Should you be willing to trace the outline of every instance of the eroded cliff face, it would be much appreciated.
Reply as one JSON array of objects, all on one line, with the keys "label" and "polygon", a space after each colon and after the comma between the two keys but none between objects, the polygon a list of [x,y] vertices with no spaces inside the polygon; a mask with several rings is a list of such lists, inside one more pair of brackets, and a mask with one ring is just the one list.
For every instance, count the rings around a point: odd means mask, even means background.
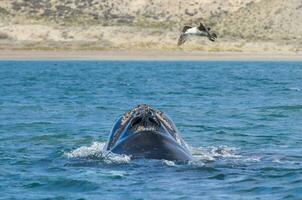
[{"label": "eroded cliff face", "polygon": [[260,0],[231,0],[227,1],[223,0],[149,0],[4,0],[0,2],[0,6],[3,12],[12,18],[18,16],[22,16],[28,18],[24,20],[53,20],[57,22],[70,22],[109,23],[131,24],[141,20],[158,22],[158,21],[166,23],[182,21],[192,21],[219,15],[222,13],[234,12],[252,2],[257,2]]},{"label": "eroded cliff face", "polygon": [[[173,49],[183,24],[197,24],[201,21],[205,22],[215,30],[219,37],[219,44],[208,44],[206,40],[186,44],[189,49],[209,50],[210,48],[221,51],[254,49],[246,44],[267,42],[267,48],[271,49],[274,45],[272,43],[279,45],[291,45],[287,50],[300,51],[302,32],[302,0],[296,0],[179,0],[1,0],[0,5],[0,47],[4,48],[8,43],[12,46],[24,45],[30,48],[56,48],[61,46],[63,41],[65,48],[94,48],[98,49],[115,48],[162,48]],[[277,51],[283,48],[273,47]],[[227,45],[231,48],[225,48],[223,44]],[[210,45],[207,48],[204,44]]]}]

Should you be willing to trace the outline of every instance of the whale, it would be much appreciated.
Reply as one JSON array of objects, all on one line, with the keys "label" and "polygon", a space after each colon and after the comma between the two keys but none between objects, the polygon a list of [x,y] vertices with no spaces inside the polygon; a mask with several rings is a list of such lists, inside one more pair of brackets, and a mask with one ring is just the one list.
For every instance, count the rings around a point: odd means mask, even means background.
[{"label": "whale", "polygon": [[117,154],[128,155],[135,159],[137,158],[154,159],[174,161],[191,161],[193,158],[188,145],[182,138],[174,123],[167,115],[160,111],[155,109],[148,105],[145,104],[141,104],[125,113],[116,120],[110,132],[108,140],[105,146],[105,150]]}]

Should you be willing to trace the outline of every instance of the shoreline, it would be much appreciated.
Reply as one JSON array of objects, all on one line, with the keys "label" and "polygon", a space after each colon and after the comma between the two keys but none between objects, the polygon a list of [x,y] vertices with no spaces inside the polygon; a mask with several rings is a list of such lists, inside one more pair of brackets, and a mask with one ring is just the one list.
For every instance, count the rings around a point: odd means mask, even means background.
[{"label": "shoreline", "polygon": [[194,51],[183,51],[143,50],[139,51],[137,50],[133,51],[129,50],[99,51],[90,50],[78,51],[62,51],[16,50],[0,50],[0,61],[41,61],[45,60],[54,61],[102,61],[115,61],[113,60],[122,61],[170,61],[302,61],[302,53],[286,53],[264,52],[216,52]]}]

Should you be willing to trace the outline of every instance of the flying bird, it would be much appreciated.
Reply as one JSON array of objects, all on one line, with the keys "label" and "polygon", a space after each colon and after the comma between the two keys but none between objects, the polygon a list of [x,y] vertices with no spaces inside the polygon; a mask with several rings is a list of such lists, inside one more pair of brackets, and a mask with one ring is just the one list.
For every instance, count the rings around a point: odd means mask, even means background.
[{"label": "flying bird", "polygon": [[218,36],[214,33],[210,33],[210,29],[212,29],[208,27],[206,28],[201,22],[200,25],[198,27],[184,26],[181,34],[178,40],[178,46],[179,46],[185,43],[190,36],[203,36],[207,37],[210,41],[214,42],[217,37]]}]

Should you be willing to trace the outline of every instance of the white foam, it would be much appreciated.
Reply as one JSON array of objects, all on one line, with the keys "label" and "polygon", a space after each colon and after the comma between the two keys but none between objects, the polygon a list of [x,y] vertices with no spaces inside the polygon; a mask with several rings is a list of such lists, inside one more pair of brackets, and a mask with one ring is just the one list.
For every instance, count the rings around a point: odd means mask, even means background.
[{"label": "white foam", "polygon": [[242,156],[237,153],[237,149],[232,147],[224,146],[220,146],[216,147],[208,147],[210,148],[196,147],[198,148],[191,147],[192,153],[195,160],[206,161],[215,161],[216,159],[223,158],[241,158]]},{"label": "white foam", "polygon": [[280,159],[276,158],[272,160],[272,162],[277,163],[282,163]]},{"label": "white foam", "polygon": [[297,87],[292,87],[290,88],[289,89],[289,90],[296,91],[301,91],[301,89]]},{"label": "white foam", "polygon": [[261,157],[259,156],[254,156],[252,157],[248,157],[243,159],[243,161],[250,162],[260,162],[261,161]]},{"label": "white foam", "polygon": [[69,158],[80,158],[97,157],[102,156],[104,145],[105,147],[105,143],[92,142],[94,143],[92,145],[87,147],[87,146],[80,147],[70,152],[65,153],[65,155]]},{"label": "white foam", "polygon": [[118,164],[129,163],[131,160],[131,156],[123,155],[113,154],[115,153],[110,152],[104,157],[102,158],[104,158],[104,162],[108,164]]},{"label": "white foam", "polygon": [[113,177],[117,177],[121,178],[125,177],[125,176],[127,173],[123,171],[108,171],[110,172],[106,175]]},{"label": "white foam", "polygon": [[175,166],[176,165],[175,162],[167,160],[162,160],[162,163],[168,166]]},{"label": "white foam", "polygon": [[70,152],[65,153],[66,156],[71,159],[71,158],[90,159],[90,158],[99,159],[103,161],[108,164],[116,163],[115,164],[129,163],[131,159],[131,157],[126,155],[121,155],[115,154],[111,152],[104,150],[105,144],[106,143],[94,142],[93,143],[91,146],[86,146],[80,147]]}]

